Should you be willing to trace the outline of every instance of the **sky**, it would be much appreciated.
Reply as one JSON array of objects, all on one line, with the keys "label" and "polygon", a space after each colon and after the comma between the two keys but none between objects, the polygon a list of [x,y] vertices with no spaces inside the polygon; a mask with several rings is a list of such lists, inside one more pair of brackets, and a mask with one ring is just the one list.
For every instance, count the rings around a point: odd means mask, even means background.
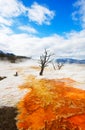
[{"label": "sky", "polygon": [[55,54],[55,57],[62,58],[60,57],[66,58],[70,58],[85,59],[85,0],[34,0],[0,0],[0,50],[7,52],[13,53],[17,55],[22,55],[34,57],[38,57],[43,53],[44,49],[46,49]]}]

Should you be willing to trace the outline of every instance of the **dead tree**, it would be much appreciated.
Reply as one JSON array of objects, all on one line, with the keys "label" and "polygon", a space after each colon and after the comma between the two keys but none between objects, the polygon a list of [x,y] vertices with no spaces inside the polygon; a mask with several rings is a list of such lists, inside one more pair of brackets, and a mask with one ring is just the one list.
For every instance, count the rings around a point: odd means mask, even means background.
[{"label": "dead tree", "polygon": [[60,70],[64,65],[64,63],[59,61],[58,60],[56,64],[56,62],[52,62],[53,69],[56,70],[56,69]]},{"label": "dead tree", "polygon": [[61,62],[57,62],[58,71],[59,70],[64,66],[64,63]]},{"label": "dead tree", "polygon": [[45,67],[47,67],[50,62],[52,62],[51,56],[52,58],[53,54],[49,53],[45,48],[44,52],[45,53],[41,55],[40,58],[39,62],[41,70],[40,71],[39,75],[43,75],[43,70],[44,72]]},{"label": "dead tree", "polygon": [[54,63],[52,62],[53,69],[56,70],[56,67]]}]

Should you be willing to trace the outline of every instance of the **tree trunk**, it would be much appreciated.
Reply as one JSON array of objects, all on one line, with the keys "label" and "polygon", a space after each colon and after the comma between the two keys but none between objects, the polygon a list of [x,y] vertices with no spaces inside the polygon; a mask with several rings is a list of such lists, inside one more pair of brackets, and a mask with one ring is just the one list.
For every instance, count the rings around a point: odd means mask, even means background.
[{"label": "tree trunk", "polygon": [[43,75],[44,67],[42,67],[40,73],[38,74],[42,76]]}]

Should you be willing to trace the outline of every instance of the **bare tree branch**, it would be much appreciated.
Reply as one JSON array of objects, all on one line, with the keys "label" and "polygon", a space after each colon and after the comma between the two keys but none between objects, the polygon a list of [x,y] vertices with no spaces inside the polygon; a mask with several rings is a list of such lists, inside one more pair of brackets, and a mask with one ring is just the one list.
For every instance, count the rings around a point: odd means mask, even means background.
[{"label": "bare tree branch", "polygon": [[63,67],[61,66],[64,66],[64,63],[60,62],[57,62],[57,66],[59,70]]},{"label": "bare tree branch", "polygon": [[51,61],[52,63],[52,59],[51,58],[54,54],[49,53],[45,48],[44,52],[45,53],[41,55],[40,58],[39,62],[41,69],[39,74],[42,75],[43,75],[43,70],[44,72],[45,66],[46,68]]}]

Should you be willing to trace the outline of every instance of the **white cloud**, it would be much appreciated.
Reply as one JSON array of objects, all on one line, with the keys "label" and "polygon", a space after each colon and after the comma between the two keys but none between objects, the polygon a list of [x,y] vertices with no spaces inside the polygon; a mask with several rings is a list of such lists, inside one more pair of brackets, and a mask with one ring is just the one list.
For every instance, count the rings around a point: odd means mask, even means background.
[{"label": "white cloud", "polygon": [[33,21],[40,25],[44,24],[42,23],[49,25],[51,20],[52,20],[55,14],[54,12],[49,10],[49,9],[43,6],[38,4],[39,3],[34,2],[32,6],[29,8],[28,9],[28,16],[31,22],[32,21]]},{"label": "white cloud", "polygon": [[12,18],[15,18],[25,13],[26,12],[26,8],[22,3],[17,0],[0,0],[0,25],[11,26],[15,23],[15,20]]},{"label": "white cloud", "polygon": [[73,20],[77,20],[75,21],[79,20],[81,24],[81,25],[85,30],[85,0],[77,0],[74,4],[73,6],[77,9],[72,13],[72,16]]},{"label": "white cloud", "polygon": [[55,14],[54,11],[50,11],[49,9],[44,6],[40,5],[37,3],[36,2],[31,5],[31,7],[26,7],[24,4],[17,0],[8,0],[10,1],[4,0],[0,0],[0,16],[2,17],[4,22],[6,23],[7,18],[10,18],[17,17],[23,14],[23,16],[27,17],[27,14],[29,19],[29,20],[35,22],[40,25],[45,24],[49,25],[51,20],[52,20]]},{"label": "white cloud", "polygon": [[37,30],[30,26],[20,26],[19,29],[23,31],[25,31],[31,34],[32,33],[33,34],[37,33]]},{"label": "white cloud", "polygon": [[13,32],[10,28],[3,25],[1,26],[0,27],[0,34],[12,34]]},{"label": "white cloud", "polygon": [[0,24],[5,24],[3,25],[11,26],[13,21],[10,19],[11,20],[7,19],[6,19],[1,16],[0,17]]},{"label": "white cloud", "polygon": [[[25,33],[20,34],[16,34],[9,28],[13,23],[14,22],[12,18],[15,17],[17,17],[23,13],[24,13],[28,12],[28,16],[30,20],[35,22],[40,25],[44,24],[48,24],[49,25],[55,14],[53,11],[51,11],[47,8],[36,3],[33,4],[30,8],[26,8],[23,4],[16,0],[8,0],[10,1],[4,0],[0,0],[0,50],[4,50],[7,51],[12,52],[19,55],[38,56],[42,53],[43,49],[46,48],[51,49],[56,55],[56,57],[65,56],[63,57],[69,56],[67,57],[84,58],[85,56],[85,49],[84,51],[85,45],[85,30],[83,29],[82,31],[78,32],[72,32],[67,34],[66,37],[66,38],[62,36],[57,35],[57,34],[46,37],[43,37],[41,38],[37,36],[31,35],[37,33],[37,30],[32,27],[28,26],[20,26],[19,29],[20,29]],[[82,24],[84,27],[84,19],[85,13],[83,12],[82,14],[82,8],[84,12],[84,5],[85,5],[83,0],[77,0],[82,2],[76,4],[75,6],[79,5],[79,12],[78,12],[81,17],[80,17],[83,24]],[[75,13],[76,13],[75,11],[74,15],[75,17]],[[27,31],[28,33],[25,32]],[[80,10],[81,8],[81,12]],[[81,3],[83,4],[80,4]]]},{"label": "white cloud", "polygon": [[15,22],[16,21],[12,18],[17,18],[18,16],[23,15],[24,16],[26,12],[26,7],[23,5],[24,4],[17,0],[0,0],[0,24],[2,24],[8,26],[12,26]]},{"label": "white cloud", "polygon": [[25,13],[25,9],[26,10],[24,5],[17,0],[0,0],[0,16],[2,16],[6,18],[15,17],[16,17],[23,13],[24,11]]},{"label": "white cloud", "polygon": [[[40,37],[32,36],[31,34],[31,36],[25,33],[21,34],[10,34],[12,35],[6,34],[0,34],[1,38],[0,39],[0,44],[1,44],[0,49],[7,49],[6,51],[8,50],[14,53],[19,55],[36,56],[41,56],[39,55],[43,52],[44,48],[50,49],[51,51],[55,53],[56,57],[66,57],[79,58],[83,58],[81,59],[85,58],[85,30],[82,30],[82,31],[78,33],[79,32],[72,32],[67,34],[67,38],[62,37],[56,34],[48,37],[38,38]],[[9,46],[6,48],[1,48],[3,46]]]}]

